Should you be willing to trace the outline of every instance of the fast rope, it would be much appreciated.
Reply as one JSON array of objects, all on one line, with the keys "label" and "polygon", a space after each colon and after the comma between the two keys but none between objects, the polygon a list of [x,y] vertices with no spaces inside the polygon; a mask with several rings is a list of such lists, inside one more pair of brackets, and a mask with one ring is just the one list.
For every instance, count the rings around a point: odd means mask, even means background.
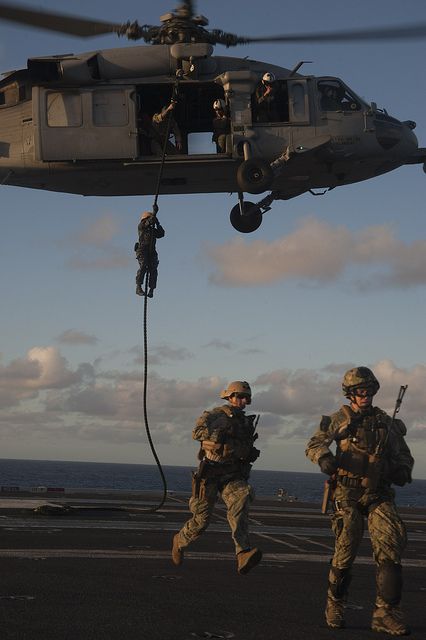
[{"label": "fast rope", "polygon": [[[145,274],[144,291],[143,330],[144,365],[143,384],[143,414],[145,429],[152,454],[155,460],[162,480],[163,488],[163,494],[159,503],[155,506],[142,508],[121,506],[113,507],[91,507],[66,505],[57,505],[57,509],[51,505],[41,505],[33,511],[46,515],[57,515],[60,509],[62,514],[85,510],[122,511],[133,513],[152,513],[160,510],[167,498],[167,482],[151,436],[149,425],[147,407],[148,373],[148,339],[147,322],[148,298],[147,294],[148,290],[148,286],[151,270],[149,264]],[[160,192],[161,180],[165,162],[167,146],[169,139],[172,115],[170,111],[167,115],[165,138],[162,151],[162,155],[152,210],[153,216],[156,218],[159,208],[157,203]],[[181,76],[178,71],[176,75],[176,80],[172,91],[171,102],[177,102],[179,82]],[[149,257],[152,258],[154,239],[155,225],[152,225],[151,229]]]},{"label": "fast rope", "polygon": [[[148,343],[147,318],[148,298],[147,294],[150,275],[150,266],[145,273],[144,294],[143,333],[144,358],[143,397],[143,412],[145,428],[151,451],[156,462],[163,484],[163,495],[159,504],[145,511],[154,512],[160,509],[166,500],[167,496],[167,482],[151,436],[148,419],[147,406],[148,370]],[[152,210],[154,218],[156,218],[159,208],[157,203],[160,192],[161,182],[169,139],[172,117],[172,110],[167,114],[166,129],[162,152],[162,156]],[[177,72],[175,84],[172,91],[171,102],[172,103],[177,101],[180,76]],[[155,228],[153,224],[151,229],[150,250],[150,256],[152,258]]]}]

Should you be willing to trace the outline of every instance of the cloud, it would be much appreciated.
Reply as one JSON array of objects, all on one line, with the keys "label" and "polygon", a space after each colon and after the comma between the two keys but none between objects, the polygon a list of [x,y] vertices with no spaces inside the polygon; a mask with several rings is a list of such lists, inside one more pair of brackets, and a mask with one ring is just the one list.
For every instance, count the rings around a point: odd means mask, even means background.
[{"label": "cloud", "polygon": [[118,223],[111,214],[107,214],[100,217],[90,224],[83,230],[77,236],[78,243],[91,246],[102,247],[110,244],[114,237],[118,234],[119,228]]},{"label": "cloud", "polygon": [[91,370],[90,365],[80,365],[75,372],[70,369],[68,363],[56,347],[34,347],[28,351],[25,358],[13,360],[6,366],[0,366],[0,408],[11,407],[18,405],[25,400],[37,398],[41,389],[52,389],[67,388],[71,385],[88,379],[88,374]]},{"label": "cloud", "polygon": [[72,269],[79,270],[103,270],[127,268],[131,262],[130,257],[126,251],[116,248],[103,249],[97,256],[92,254],[88,257],[81,255],[77,255],[72,257],[66,261],[66,266]]},{"label": "cloud", "polygon": [[68,247],[71,247],[74,253],[66,262],[66,266],[72,269],[85,270],[103,270],[127,268],[131,261],[129,251],[114,245],[113,242],[118,235],[120,230],[118,221],[110,214],[105,214],[89,224],[77,234],[65,240],[62,244]]},{"label": "cloud", "polygon": [[360,289],[367,290],[382,287],[404,288],[426,284],[426,240],[417,240],[411,243],[405,243],[395,237],[393,230],[386,225],[368,227],[360,231],[352,231],[342,225],[334,227],[311,216],[300,221],[292,233],[273,241],[234,239],[222,245],[211,245],[206,247],[206,253],[216,269],[209,278],[212,282],[221,286],[247,286],[268,284],[284,280],[294,280],[311,284],[327,284],[341,279],[351,267],[368,267],[372,272],[367,277],[358,279],[354,284]]},{"label": "cloud", "polygon": [[[310,435],[317,424],[321,415],[328,415],[345,402],[341,392],[341,383],[344,372],[357,364],[347,363],[340,365],[333,363],[319,370],[278,370],[260,375],[254,382],[256,393],[255,398],[256,408],[275,418],[275,431],[305,437]],[[426,399],[424,393],[426,382],[426,365],[416,365],[410,368],[399,368],[390,360],[381,360],[371,366],[382,387],[375,402],[392,416],[400,386],[409,385],[400,415],[409,428],[409,438],[426,438]],[[283,429],[284,420],[288,425]]]},{"label": "cloud", "polygon": [[[63,438],[71,438],[77,442],[119,443],[123,445],[144,441],[143,406],[143,383],[140,370],[101,370],[89,363],[81,363],[73,369],[55,346],[31,348],[26,356],[0,366],[0,435],[22,440],[27,448],[34,441],[45,438],[59,443]],[[261,413],[259,444],[266,447],[268,443],[284,443],[290,439],[306,442],[318,425],[321,415],[329,415],[345,402],[341,392],[341,382],[344,372],[356,363],[331,363],[320,369],[283,369],[263,372],[250,381],[254,392],[253,404],[248,411]],[[149,423],[154,442],[186,447],[193,444],[191,434],[196,418],[206,409],[221,403],[219,396],[227,381],[217,376],[189,380],[163,376],[150,371],[147,390]],[[377,405],[392,415],[400,385],[409,384],[400,414],[407,426],[409,441],[426,440],[426,365],[420,364],[407,368],[398,367],[390,360],[382,360],[371,365],[382,386],[376,398]]]},{"label": "cloud", "polygon": [[38,378],[27,381],[29,385],[37,389],[58,388],[66,387],[80,380],[80,375],[76,372],[72,372],[68,367],[68,363],[56,347],[34,347],[28,351],[27,358],[30,363],[36,363],[39,368],[39,373]]},{"label": "cloud", "polygon": [[213,339],[213,340],[206,344],[202,345],[202,348],[212,348],[219,349],[230,350],[232,347],[231,343],[227,341],[223,341],[219,339]]},{"label": "cloud", "polygon": [[73,345],[79,345],[96,344],[99,340],[93,335],[87,334],[84,332],[73,329],[68,329],[63,332],[57,337],[57,341],[62,344]]},{"label": "cloud", "polygon": [[[163,365],[172,362],[177,362],[193,358],[193,354],[188,349],[180,347],[176,348],[166,344],[162,344],[153,347],[149,350],[148,359],[149,364],[154,366],[159,365]],[[140,364],[144,362],[143,350],[139,347],[136,347],[131,351],[136,353],[137,355],[134,361],[135,364]]]}]

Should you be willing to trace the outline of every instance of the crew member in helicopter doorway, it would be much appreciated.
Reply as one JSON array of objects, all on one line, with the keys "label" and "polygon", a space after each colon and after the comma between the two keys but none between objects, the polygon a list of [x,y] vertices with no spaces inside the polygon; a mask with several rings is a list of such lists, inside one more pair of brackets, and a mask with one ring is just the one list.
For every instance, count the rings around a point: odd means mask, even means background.
[{"label": "crew member in helicopter doorway", "polygon": [[226,153],[226,147],[227,137],[231,130],[229,118],[226,112],[226,107],[224,99],[218,99],[213,102],[214,117],[212,122],[213,132],[212,141],[216,143],[216,147],[217,153]]},{"label": "crew member in helicopter doorway", "polygon": [[[177,154],[182,152],[182,135],[173,113],[177,101],[172,100],[168,106],[163,108],[152,116],[152,129],[153,137],[151,143],[151,148],[153,155],[162,155],[165,142],[166,144],[166,154]],[[167,130],[169,133],[169,138],[172,134],[175,142],[175,146],[168,138],[166,142]]]}]

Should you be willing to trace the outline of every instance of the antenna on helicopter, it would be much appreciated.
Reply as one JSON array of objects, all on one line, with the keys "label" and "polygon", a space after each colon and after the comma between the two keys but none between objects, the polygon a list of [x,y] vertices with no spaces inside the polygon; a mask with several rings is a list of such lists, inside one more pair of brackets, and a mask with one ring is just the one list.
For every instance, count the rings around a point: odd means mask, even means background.
[{"label": "antenna on helicopter", "polygon": [[301,61],[296,64],[296,65],[290,72],[289,77],[290,77],[294,76],[304,63],[305,64],[310,64],[313,62],[311,61]]}]

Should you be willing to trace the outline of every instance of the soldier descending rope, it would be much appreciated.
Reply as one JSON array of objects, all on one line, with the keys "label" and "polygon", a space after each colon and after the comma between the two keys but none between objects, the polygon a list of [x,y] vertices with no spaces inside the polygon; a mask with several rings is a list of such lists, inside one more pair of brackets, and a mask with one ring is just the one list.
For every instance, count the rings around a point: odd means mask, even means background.
[{"label": "soldier descending rope", "polygon": [[[366,367],[357,367],[346,372],[343,380],[342,389],[350,404],[344,406],[330,416],[323,416],[319,428],[308,442],[306,454],[312,462],[318,463],[322,472],[335,478],[335,486],[332,522],[332,528],[336,538],[334,554],[330,568],[325,617],[330,628],[344,628],[344,608],[351,576],[351,568],[363,537],[364,521],[366,516],[376,567],[376,600],[371,625],[373,630],[397,636],[407,635],[409,631],[399,607],[402,589],[402,576],[401,557],[407,541],[405,526],[397,512],[394,500],[395,493],[390,484],[401,486],[411,482],[411,474],[414,462],[404,438],[407,431],[403,422],[395,417],[406,388],[402,386],[392,418],[379,408],[372,406],[372,401],[380,386],[372,371]],[[329,447],[336,442],[336,455]]]},{"label": "soldier descending rope", "polygon": [[[139,268],[136,277],[136,294],[141,296],[146,295],[151,298],[153,297],[153,292],[157,285],[158,267],[159,261],[156,249],[156,239],[164,237],[165,232],[155,215],[151,212],[146,211],[142,215],[138,227],[138,234],[139,238],[134,248],[139,265]],[[142,286],[147,275],[148,277],[148,290],[146,294]]]}]

